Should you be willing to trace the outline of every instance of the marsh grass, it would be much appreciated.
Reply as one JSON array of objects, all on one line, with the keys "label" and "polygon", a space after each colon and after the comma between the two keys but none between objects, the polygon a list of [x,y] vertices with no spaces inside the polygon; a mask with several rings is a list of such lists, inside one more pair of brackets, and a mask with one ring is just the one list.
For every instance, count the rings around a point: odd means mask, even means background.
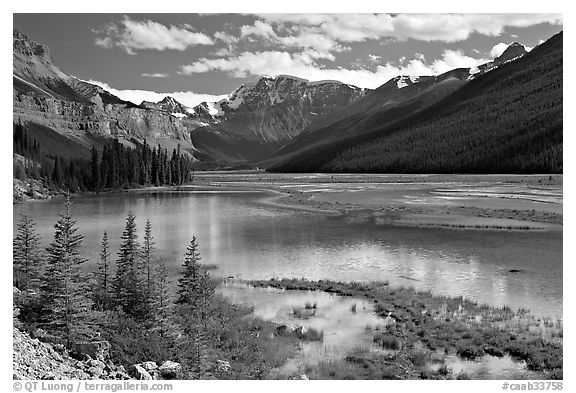
[{"label": "marsh grass", "polygon": [[[397,377],[401,375],[411,378],[471,378],[466,374],[455,375],[441,367],[436,371],[427,370],[422,374],[422,369],[426,364],[425,358],[433,353],[456,354],[465,359],[474,360],[487,355],[501,357],[507,354],[517,361],[524,361],[529,370],[541,372],[543,378],[558,378],[562,376],[563,364],[563,320],[535,317],[526,309],[512,310],[509,306],[493,307],[468,300],[462,297],[437,296],[427,291],[419,291],[403,287],[390,287],[387,282],[361,283],[356,282],[344,283],[327,280],[311,281],[296,279],[277,279],[268,281],[252,281],[251,285],[292,290],[317,290],[341,296],[371,299],[376,314],[386,320],[386,326],[377,331],[373,326],[366,326],[366,331],[374,331],[374,340],[385,349],[395,351],[394,360],[385,362],[397,364],[395,370],[406,368],[403,372],[392,373]],[[364,365],[373,371],[372,376],[380,375],[378,370],[372,370],[373,361],[364,360]],[[357,369],[339,365],[333,374],[340,375],[345,370]],[[326,377],[326,369],[319,374]]]}]

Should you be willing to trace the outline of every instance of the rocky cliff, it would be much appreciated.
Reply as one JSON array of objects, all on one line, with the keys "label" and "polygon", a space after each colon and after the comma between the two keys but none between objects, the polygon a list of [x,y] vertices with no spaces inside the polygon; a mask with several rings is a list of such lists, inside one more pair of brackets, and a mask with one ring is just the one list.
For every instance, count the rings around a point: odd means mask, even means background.
[{"label": "rocky cliff", "polygon": [[14,29],[13,36],[13,111],[15,120],[32,121],[48,126],[89,148],[97,137],[115,137],[129,145],[134,139],[142,141],[145,137],[151,145],[159,143],[170,150],[180,143],[182,150],[206,160],[249,161],[261,158],[272,153],[281,146],[295,137],[317,118],[339,110],[365,95],[366,90],[335,81],[312,82],[290,76],[262,77],[257,82],[241,86],[226,99],[218,102],[206,102],[189,109],[170,96],[156,103],[144,101],[139,105],[122,100],[99,87],[79,80],[67,74],[55,65],[47,46],[33,42],[25,35]]},{"label": "rocky cliff", "polygon": [[90,148],[94,137],[116,137],[128,144],[134,139],[141,140],[145,138],[152,144],[159,143],[170,149],[180,142],[184,151],[194,152],[190,137],[190,129],[179,116],[175,116],[161,108],[144,107],[122,100],[99,87],[76,79],[68,75],[53,63],[48,47],[32,41],[25,35],[14,29],[13,36],[13,112],[15,120],[32,121],[48,126],[62,134],[68,136]]}]

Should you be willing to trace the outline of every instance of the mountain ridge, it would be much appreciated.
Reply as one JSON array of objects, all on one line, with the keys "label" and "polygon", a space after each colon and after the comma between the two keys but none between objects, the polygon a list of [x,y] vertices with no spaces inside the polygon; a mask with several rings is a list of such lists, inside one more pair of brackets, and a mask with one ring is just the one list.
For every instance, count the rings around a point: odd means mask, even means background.
[{"label": "mountain ridge", "polygon": [[535,171],[555,173],[562,172],[562,48],[563,36],[560,32],[525,55],[506,54],[495,67],[489,66],[461,87],[435,103],[390,124],[377,127],[362,135],[343,139],[319,148],[297,154],[282,162],[272,164],[270,169],[284,172],[289,171],[365,172],[440,173],[450,172],[493,173],[501,171],[515,173],[531,173]]}]

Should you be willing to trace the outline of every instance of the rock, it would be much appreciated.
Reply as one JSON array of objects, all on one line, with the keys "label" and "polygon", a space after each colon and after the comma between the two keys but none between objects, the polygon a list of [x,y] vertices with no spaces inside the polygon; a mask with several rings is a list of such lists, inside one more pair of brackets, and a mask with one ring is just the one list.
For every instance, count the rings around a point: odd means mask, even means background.
[{"label": "rock", "polygon": [[150,374],[139,364],[134,364],[129,367],[128,374],[132,377],[138,380],[152,380],[152,378]]},{"label": "rock", "polygon": [[67,357],[63,357],[53,349],[52,345],[42,342],[37,339],[32,339],[28,334],[21,332],[16,326],[13,330],[13,374],[20,379],[31,380],[60,379],[87,379],[91,376],[78,367],[76,361]]},{"label": "rock", "polygon": [[93,366],[86,370],[87,373],[94,377],[98,378],[102,377],[103,373],[104,373],[104,369],[103,367]]},{"label": "rock", "polygon": [[180,363],[175,362],[167,360],[158,369],[163,379],[180,379],[182,376],[182,367]]},{"label": "rock", "polygon": [[231,367],[229,362],[227,361],[221,360],[217,360],[217,366],[220,371],[229,371]]},{"label": "rock", "polygon": [[146,371],[150,372],[150,371],[158,369],[158,364],[157,366],[156,362],[149,361],[141,363],[141,365]]},{"label": "rock", "polygon": [[279,336],[284,336],[289,335],[291,331],[290,330],[287,325],[281,324],[283,325],[279,325],[276,329],[276,335]]},{"label": "rock", "polygon": [[87,355],[91,358],[100,360],[104,361],[109,359],[110,343],[107,341],[82,341],[74,344],[73,351],[76,356],[80,358],[85,355]]}]

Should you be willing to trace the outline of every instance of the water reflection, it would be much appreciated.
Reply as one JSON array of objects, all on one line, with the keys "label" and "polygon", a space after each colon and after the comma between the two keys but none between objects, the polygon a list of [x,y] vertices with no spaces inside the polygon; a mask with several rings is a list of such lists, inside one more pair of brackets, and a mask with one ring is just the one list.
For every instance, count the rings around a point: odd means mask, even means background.
[{"label": "water reflection", "polygon": [[[276,209],[257,203],[262,194],[209,194],[142,192],[78,198],[74,200],[73,212],[84,238],[84,254],[95,263],[98,257],[100,241],[104,230],[108,231],[112,252],[116,253],[127,212],[131,210],[137,215],[136,223],[141,236],[147,218],[151,221],[158,253],[166,257],[170,274],[177,274],[187,245],[194,234],[198,237],[203,263],[216,264],[220,267],[213,274],[249,279],[265,279],[273,277],[305,277],[311,279],[358,280],[388,280],[393,285],[404,285],[453,296],[463,295],[489,304],[531,308],[537,315],[562,316],[562,232],[516,232],[465,231],[431,228],[413,228],[347,223],[342,219],[319,217],[303,213]],[[64,205],[61,200],[28,203],[14,206],[15,220],[19,211],[29,208],[36,220],[45,246],[53,235],[53,226]]]}]

